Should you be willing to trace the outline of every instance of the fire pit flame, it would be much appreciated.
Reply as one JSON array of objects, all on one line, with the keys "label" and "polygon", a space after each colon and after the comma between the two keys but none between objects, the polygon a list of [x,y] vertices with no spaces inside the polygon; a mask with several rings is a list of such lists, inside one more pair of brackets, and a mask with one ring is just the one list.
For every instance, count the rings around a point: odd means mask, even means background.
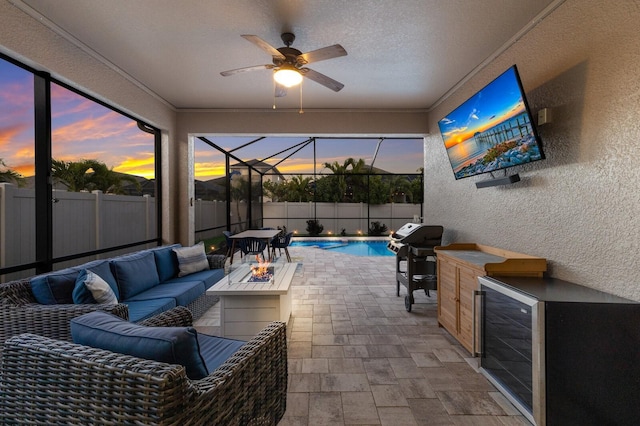
[{"label": "fire pit flame", "polygon": [[273,277],[273,268],[269,262],[262,259],[260,255],[256,255],[257,265],[251,265],[251,276],[248,282],[269,282]]}]

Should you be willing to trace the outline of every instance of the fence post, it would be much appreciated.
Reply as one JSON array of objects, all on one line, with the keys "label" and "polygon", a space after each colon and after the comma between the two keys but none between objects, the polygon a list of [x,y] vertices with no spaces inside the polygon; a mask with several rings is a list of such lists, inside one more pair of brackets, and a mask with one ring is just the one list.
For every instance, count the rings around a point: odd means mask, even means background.
[{"label": "fence post", "polygon": [[284,209],[285,223],[284,225],[288,231],[290,229],[289,222],[289,211],[288,201],[285,201],[284,204]]},{"label": "fence post", "polygon": [[95,241],[96,247],[93,249],[98,250],[104,246],[102,239],[103,233],[103,224],[101,219],[102,217],[101,213],[103,202],[103,194],[101,190],[94,190],[90,193],[94,195],[95,209]]},{"label": "fence post", "polygon": [[143,194],[143,198],[145,199],[145,237],[148,241],[151,237],[151,229],[150,208],[151,210],[150,201],[150,195],[148,194]]}]

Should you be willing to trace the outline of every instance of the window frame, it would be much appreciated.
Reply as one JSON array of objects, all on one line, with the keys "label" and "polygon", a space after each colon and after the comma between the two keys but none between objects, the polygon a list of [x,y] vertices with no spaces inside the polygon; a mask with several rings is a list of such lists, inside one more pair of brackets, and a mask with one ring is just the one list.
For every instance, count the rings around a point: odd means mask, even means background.
[{"label": "window frame", "polygon": [[[35,269],[36,274],[54,271],[54,265],[59,263],[151,244],[162,245],[162,164],[161,147],[162,135],[159,129],[136,117],[71,85],[52,77],[48,72],[35,69],[1,52],[0,58],[33,74],[34,80],[34,154],[35,175],[34,179],[35,191],[35,262],[0,268],[0,275]],[[154,135],[154,169],[156,216],[156,237],[151,239],[55,258],[53,254],[53,215],[52,154],[51,83],[58,85],[136,122],[140,130]]]}]

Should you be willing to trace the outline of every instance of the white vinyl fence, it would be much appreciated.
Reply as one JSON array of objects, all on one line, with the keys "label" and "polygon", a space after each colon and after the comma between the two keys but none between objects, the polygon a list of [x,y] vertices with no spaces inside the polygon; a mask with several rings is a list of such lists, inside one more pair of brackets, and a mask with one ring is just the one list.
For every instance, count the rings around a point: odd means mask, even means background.
[{"label": "white vinyl fence", "polygon": [[361,233],[366,236],[372,221],[377,221],[387,226],[389,231],[395,230],[408,222],[417,222],[421,213],[421,204],[392,203],[379,205],[368,205],[364,203],[323,203],[303,202],[267,202],[263,204],[264,226],[272,227],[285,226],[290,231],[296,231],[300,234],[306,234],[307,220],[316,218],[323,227],[323,233],[339,234],[344,229],[347,234],[356,234]]},{"label": "white vinyl fence", "polygon": [[[132,196],[104,194],[100,191],[88,192],[72,192],[53,190],[53,257],[60,257],[147,240],[156,237],[156,207],[155,198],[148,196]],[[23,189],[8,183],[0,183],[0,268],[35,262],[35,191],[31,189]]]},{"label": "white vinyl fence", "polygon": [[[147,240],[156,237],[156,205],[154,197],[104,194],[99,191],[89,192],[71,192],[55,190],[53,194],[53,257],[60,257]],[[420,217],[420,204],[396,204],[370,205],[359,203],[267,202],[263,204],[264,226],[271,227],[285,226],[288,230],[306,234],[307,220],[316,217],[324,228],[323,233],[339,234],[344,229],[347,234],[367,233],[372,221],[378,221],[392,231]],[[0,268],[35,262],[35,190],[24,189],[8,183],[0,183]],[[198,240],[220,235],[226,227],[226,202],[198,200],[195,206],[195,230],[216,228],[196,235]],[[246,219],[246,204],[232,205],[232,223]]]}]

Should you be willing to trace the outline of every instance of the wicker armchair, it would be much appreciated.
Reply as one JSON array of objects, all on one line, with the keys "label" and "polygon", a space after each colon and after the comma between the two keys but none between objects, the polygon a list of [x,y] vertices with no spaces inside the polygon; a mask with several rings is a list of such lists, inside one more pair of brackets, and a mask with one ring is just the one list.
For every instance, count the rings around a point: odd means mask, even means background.
[{"label": "wicker armchair", "polygon": [[[42,424],[57,425],[80,424],[209,425],[276,425],[286,410],[287,370],[286,332],[284,323],[273,322],[246,344],[214,372],[200,380],[188,380],[184,367],[147,360],[30,334],[16,335],[5,342],[0,381],[0,424]],[[174,309],[146,321],[145,325],[186,326],[190,324],[190,312],[185,308]]]},{"label": "wicker armchair", "polygon": [[[71,319],[92,311],[98,310],[107,311],[124,319],[128,319],[128,308],[126,304],[109,305],[105,304],[76,304],[42,305],[37,302],[31,290],[29,278],[0,284],[0,344],[12,336],[27,333],[32,333],[59,340],[72,341],[69,324]],[[0,359],[3,354],[0,346]]]}]

